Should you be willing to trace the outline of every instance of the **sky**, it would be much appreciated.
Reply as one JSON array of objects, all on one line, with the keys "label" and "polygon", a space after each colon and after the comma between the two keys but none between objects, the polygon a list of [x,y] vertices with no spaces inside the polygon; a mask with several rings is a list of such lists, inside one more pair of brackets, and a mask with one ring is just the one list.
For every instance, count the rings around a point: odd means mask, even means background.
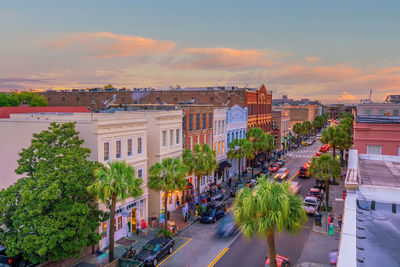
[{"label": "sky", "polygon": [[29,0],[9,1],[0,0],[0,91],[19,89],[60,89],[101,87],[110,83],[115,87],[152,87],[161,89],[178,85],[182,87],[215,86],[230,85],[255,87],[265,84],[268,89],[273,91],[273,98],[280,98],[283,93],[292,98],[308,98],[330,103],[341,102],[357,102],[368,97],[371,88],[373,101],[384,101],[386,94],[400,94],[400,15],[400,1],[363,1],[253,0],[239,1],[211,0],[193,1],[189,0],[129,1],[76,0],[62,1]]}]

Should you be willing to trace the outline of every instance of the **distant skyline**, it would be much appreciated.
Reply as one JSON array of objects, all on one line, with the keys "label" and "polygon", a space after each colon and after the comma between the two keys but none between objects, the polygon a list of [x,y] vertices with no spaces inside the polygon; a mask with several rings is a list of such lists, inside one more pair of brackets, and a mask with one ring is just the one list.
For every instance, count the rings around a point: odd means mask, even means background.
[{"label": "distant skyline", "polygon": [[0,0],[0,92],[15,89],[60,89],[100,87],[110,83],[117,87],[153,87],[162,89],[178,85],[186,87],[236,85],[254,87],[265,84],[269,90],[273,90],[273,98],[280,98],[283,93],[292,98],[305,98],[316,99],[326,102],[355,102],[368,97],[371,88],[373,101],[383,101],[388,94],[400,94],[400,54],[398,46],[400,39],[398,32],[400,1],[256,1],[209,1],[105,1],[99,0],[73,1],[6,1]]}]

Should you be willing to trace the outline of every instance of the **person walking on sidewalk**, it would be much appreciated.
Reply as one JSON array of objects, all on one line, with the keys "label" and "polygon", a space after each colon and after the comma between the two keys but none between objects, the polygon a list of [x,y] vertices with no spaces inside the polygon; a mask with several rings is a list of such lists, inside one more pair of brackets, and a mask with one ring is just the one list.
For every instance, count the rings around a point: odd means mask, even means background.
[{"label": "person walking on sidewalk", "polygon": [[341,231],[342,221],[342,217],[341,214],[338,218],[338,224],[339,228],[338,226],[339,233]]},{"label": "person walking on sidewalk", "polygon": [[225,189],[223,187],[221,190],[222,196],[222,200],[224,200]]},{"label": "person walking on sidewalk", "polygon": [[231,176],[230,178],[229,176],[228,183],[228,184],[231,189],[232,180]]},{"label": "person walking on sidewalk", "polygon": [[188,213],[186,206],[186,205],[182,207],[182,213],[184,220],[185,223],[187,220],[187,211]]}]

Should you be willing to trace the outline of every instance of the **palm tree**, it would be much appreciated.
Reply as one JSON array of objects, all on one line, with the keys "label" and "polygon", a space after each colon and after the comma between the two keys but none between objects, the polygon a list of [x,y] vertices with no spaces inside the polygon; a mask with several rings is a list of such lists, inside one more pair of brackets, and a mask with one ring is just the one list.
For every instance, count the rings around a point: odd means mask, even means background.
[{"label": "palm tree", "polygon": [[341,169],[339,161],[334,158],[333,158],[328,154],[322,154],[319,158],[315,158],[313,159],[313,163],[310,168],[310,172],[312,176],[315,176],[318,180],[325,181],[326,187],[326,205],[327,209],[325,210],[328,210],[329,204],[329,183],[331,178],[335,178],[334,179],[339,177],[341,172]]},{"label": "palm tree", "polygon": [[[256,158],[259,152],[264,151],[266,150],[269,144],[265,133],[262,129],[257,127],[258,128],[251,128],[247,133],[247,137],[250,142],[251,142],[253,146],[254,158]],[[254,170],[254,164],[252,164],[252,176],[253,178]]]},{"label": "palm tree", "polygon": [[336,156],[336,151],[338,140],[338,135],[336,127],[329,127],[329,128],[325,130],[322,132],[321,141],[322,143],[331,145],[332,149],[332,155],[334,159]]},{"label": "palm tree", "polygon": [[201,176],[206,175],[210,175],[218,166],[216,159],[216,152],[210,148],[207,144],[203,144],[203,146],[199,145],[200,144],[195,144],[193,152],[189,149],[185,149],[182,156],[183,162],[188,172],[192,173],[196,176],[197,180],[198,198],[198,204],[200,204],[200,180]]},{"label": "palm tree", "polygon": [[267,238],[267,248],[271,266],[277,266],[275,244],[275,231],[279,233],[284,230],[290,233],[295,233],[301,230],[302,224],[307,220],[305,212],[303,209],[303,201],[297,196],[290,193],[288,183],[280,183],[263,178],[258,179],[258,184],[252,189],[246,187],[239,192],[238,196],[236,196],[233,211],[234,217],[236,222],[241,229],[244,236],[250,239],[257,235],[260,238]]},{"label": "palm tree", "polygon": [[310,121],[304,121],[302,124],[302,134],[308,137],[309,135],[312,131],[312,123],[311,125]]},{"label": "palm tree", "polygon": [[340,125],[336,127],[336,132],[337,146],[340,151],[340,159],[343,164],[344,159],[343,158],[344,151],[345,149],[349,149],[352,146],[351,133],[349,132],[348,125],[344,125],[340,124]]},{"label": "palm tree", "polygon": [[298,122],[299,123],[296,123],[293,127],[293,131],[296,135],[296,140],[298,145],[299,138],[302,133],[302,124]]},{"label": "palm tree", "polygon": [[[186,169],[182,161],[178,158],[173,159],[171,158],[166,158],[162,160],[162,163],[158,162],[151,166],[149,170],[149,176],[148,187],[155,191],[164,191],[165,196],[164,203],[164,214],[166,215],[168,210],[167,207],[168,196],[170,192],[177,190],[183,190],[187,183],[186,178]],[[167,216],[165,216],[165,223],[164,228],[167,229]],[[165,236],[166,234],[165,230],[164,232]]]},{"label": "palm tree", "polygon": [[267,145],[266,146],[265,152],[266,150],[268,157],[269,159],[270,154],[273,150],[275,147],[275,142],[274,137],[270,134],[266,134],[266,140],[265,140]]},{"label": "palm tree", "polygon": [[142,185],[142,180],[135,177],[135,172],[134,168],[123,161],[115,161],[108,163],[109,168],[104,167],[96,170],[95,173],[95,182],[87,188],[88,192],[107,205],[109,203],[111,207],[110,214],[109,241],[109,262],[112,262],[114,258],[114,226],[115,210],[117,202],[122,202],[130,197],[138,198],[143,194]]},{"label": "palm tree", "polygon": [[254,157],[252,143],[247,140],[248,139],[242,138],[244,139],[234,139],[229,145],[228,144],[229,150],[227,154],[229,159],[237,159],[238,161],[238,175],[239,181],[241,181],[240,177],[241,169],[241,160],[244,158],[250,158]]}]

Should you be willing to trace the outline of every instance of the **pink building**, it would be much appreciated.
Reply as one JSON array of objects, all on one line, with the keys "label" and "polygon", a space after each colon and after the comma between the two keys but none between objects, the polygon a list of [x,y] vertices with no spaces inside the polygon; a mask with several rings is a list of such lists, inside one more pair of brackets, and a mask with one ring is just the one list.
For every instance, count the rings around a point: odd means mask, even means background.
[{"label": "pink building", "polygon": [[354,123],[354,149],[357,149],[360,154],[370,154],[383,155],[400,156],[400,117],[384,116],[357,116]]}]

